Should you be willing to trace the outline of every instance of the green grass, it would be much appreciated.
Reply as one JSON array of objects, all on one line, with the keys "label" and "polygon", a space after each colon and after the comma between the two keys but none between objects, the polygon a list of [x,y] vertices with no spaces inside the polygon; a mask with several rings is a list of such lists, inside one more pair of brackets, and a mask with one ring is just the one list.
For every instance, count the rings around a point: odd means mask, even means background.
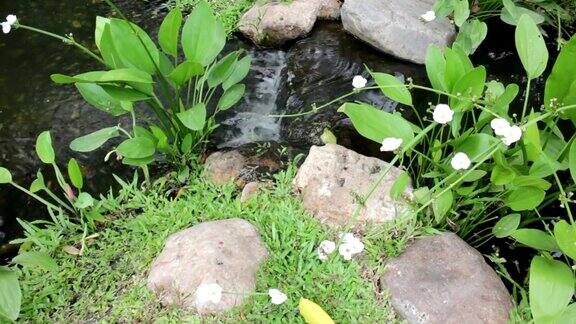
[{"label": "green grass", "polygon": [[402,220],[377,228],[369,229],[362,233],[366,251],[348,263],[334,253],[328,261],[322,262],[316,257],[315,248],[324,239],[335,240],[338,230],[324,227],[303,209],[298,198],[293,196],[290,184],[296,169],[292,166],[288,170],[277,175],[275,187],[261,192],[246,204],[240,204],[237,190],[231,185],[219,187],[208,183],[199,171],[193,174],[189,184],[180,190],[178,199],[169,198],[167,193],[175,185],[167,180],[170,176],[159,179],[147,193],[127,185],[114,199],[108,198],[104,202],[114,213],[108,216],[109,220],[97,232],[98,236],[88,246],[83,256],[73,256],[60,251],[63,244],[74,244],[74,240],[63,239],[54,256],[60,268],[59,272],[46,272],[32,268],[19,269],[23,296],[23,302],[20,320],[32,322],[75,322],[94,321],[117,322],[151,322],[155,320],[200,322],[199,318],[189,311],[161,306],[146,287],[147,271],[155,256],[161,251],[168,235],[201,222],[236,217],[246,219],[259,228],[260,234],[269,252],[269,257],[262,265],[257,275],[257,292],[267,292],[268,288],[279,288],[289,295],[289,301],[279,306],[270,304],[267,295],[252,295],[245,304],[222,315],[207,318],[204,322],[303,323],[297,309],[298,298],[305,297],[321,305],[338,323],[373,323],[396,322],[395,315],[380,282],[384,260],[402,251],[408,240],[422,232],[414,221]]},{"label": "green grass", "polygon": [[[229,34],[235,31],[237,26],[237,23],[240,18],[257,0],[207,0],[208,5],[209,4],[223,24],[226,31]],[[169,3],[173,5],[178,4],[185,9],[193,8],[200,0],[170,0]]]}]

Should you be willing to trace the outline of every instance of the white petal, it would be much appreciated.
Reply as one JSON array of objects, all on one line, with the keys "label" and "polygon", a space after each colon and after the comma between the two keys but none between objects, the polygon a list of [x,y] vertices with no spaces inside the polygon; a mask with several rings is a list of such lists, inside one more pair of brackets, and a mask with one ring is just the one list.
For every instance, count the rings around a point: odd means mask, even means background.
[{"label": "white petal", "polygon": [[471,166],[471,162],[469,158],[466,154],[462,152],[457,152],[451,160],[451,166],[456,170],[463,170],[467,169]]},{"label": "white petal", "polygon": [[507,129],[510,128],[510,123],[506,120],[502,118],[496,118],[491,121],[490,125],[491,127],[494,131],[496,135],[503,136]]},{"label": "white petal", "polygon": [[6,22],[11,25],[12,25],[17,22],[17,18],[16,16],[11,14],[6,17]]},{"label": "white petal", "polygon": [[352,248],[349,244],[345,243],[339,246],[339,253],[346,261],[351,260],[353,254],[352,249]]},{"label": "white petal", "polygon": [[435,108],[433,112],[433,120],[438,123],[442,124],[446,124],[453,120],[454,111],[447,105],[445,104],[438,104]]},{"label": "white petal", "polygon": [[215,283],[210,284],[203,284],[199,285],[196,291],[196,302],[200,305],[207,303],[207,302],[218,303],[220,302],[222,295],[222,287]]},{"label": "white petal", "polygon": [[0,23],[2,27],[2,30],[4,34],[8,34],[11,30],[11,25],[6,22],[1,22],[3,23]]},{"label": "white petal", "polygon": [[354,77],[352,83],[353,87],[358,89],[361,88],[365,87],[367,83],[367,80],[363,77],[359,75],[358,75]]},{"label": "white petal", "polygon": [[335,242],[327,240],[325,240],[320,243],[319,248],[320,249],[326,254],[330,254],[334,252],[336,248],[336,246]]},{"label": "white petal", "polygon": [[268,294],[269,295],[271,299],[271,303],[276,304],[274,305],[279,305],[283,303],[287,300],[287,295],[277,289],[269,289]]},{"label": "white petal", "polygon": [[424,21],[429,22],[430,22],[436,19],[436,16],[434,11],[427,11],[427,12],[420,16]]},{"label": "white petal", "polygon": [[393,151],[399,148],[403,141],[401,138],[392,137],[388,137],[383,139],[382,144],[380,151]]}]

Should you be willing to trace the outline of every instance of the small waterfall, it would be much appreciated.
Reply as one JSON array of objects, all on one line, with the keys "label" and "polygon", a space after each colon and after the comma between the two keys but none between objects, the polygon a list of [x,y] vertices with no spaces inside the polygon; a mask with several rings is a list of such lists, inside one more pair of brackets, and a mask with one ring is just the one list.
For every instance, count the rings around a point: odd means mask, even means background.
[{"label": "small waterfall", "polygon": [[286,65],[286,52],[277,50],[249,50],[248,55],[252,56],[252,64],[250,72],[245,81],[247,91],[243,100],[228,113],[224,114],[220,121],[220,126],[217,132],[220,138],[217,142],[219,148],[228,147],[236,147],[248,143],[262,141],[275,141],[280,139],[280,120],[267,116],[278,113],[276,102],[280,87],[282,71]]}]

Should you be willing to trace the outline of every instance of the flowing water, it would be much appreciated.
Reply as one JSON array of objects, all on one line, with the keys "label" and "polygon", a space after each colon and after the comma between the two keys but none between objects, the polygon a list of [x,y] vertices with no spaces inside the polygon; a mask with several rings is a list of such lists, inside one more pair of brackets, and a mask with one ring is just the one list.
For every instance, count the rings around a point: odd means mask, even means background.
[{"label": "flowing water", "polygon": [[[319,105],[352,90],[351,80],[354,75],[365,73],[364,63],[373,70],[394,74],[401,79],[410,77],[420,83],[425,82],[425,72],[422,66],[406,63],[380,53],[343,31],[339,23],[318,23],[310,36],[280,49],[266,49],[256,47],[239,38],[232,39],[227,49],[243,48],[252,58],[253,65],[246,81],[247,92],[244,99],[235,107],[219,116],[220,127],[211,138],[216,147],[233,147],[253,142],[274,141],[296,147],[305,148],[318,143],[320,134],[326,127],[338,133],[342,143],[360,152],[369,151],[367,141],[359,141],[344,116],[335,112],[341,102],[334,103],[317,114],[288,119],[269,118],[271,114],[297,113],[310,110],[313,105]],[[51,130],[58,160],[61,165],[71,157],[79,159],[87,176],[88,191],[96,194],[106,191],[113,183],[111,172],[129,172],[116,161],[106,163],[102,160],[107,148],[88,154],[77,154],[68,149],[69,142],[79,136],[106,126],[124,122],[92,108],[82,100],[73,86],[55,85],[48,77],[54,73],[74,74],[98,68],[97,64],[76,50],[50,38],[22,30],[18,30],[8,35],[0,35],[0,165],[12,170],[18,183],[29,184],[33,176],[41,166],[34,152],[35,137],[42,131]],[[95,15],[109,15],[109,8],[97,0],[24,0],[12,1],[0,0],[0,18],[12,12],[19,17],[22,23],[46,29],[59,34],[72,33],[77,40],[91,48]],[[4,243],[21,234],[16,218],[33,219],[46,214],[42,208],[23,194],[4,185],[0,190],[0,254]],[[117,2],[126,15],[149,31],[156,31],[166,10],[161,1],[125,0]],[[368,102],[387,111],[395,109],[397,104],[384,97],[377,91],[371,91],[348,99]],[[515,79],[516,67],[505,64],[492,78]],[[423,107],[435,98],[417,92],[414,102]],[[495,60],[487,53],[477,55],[479,60],[505,62],[510,59]]]}]

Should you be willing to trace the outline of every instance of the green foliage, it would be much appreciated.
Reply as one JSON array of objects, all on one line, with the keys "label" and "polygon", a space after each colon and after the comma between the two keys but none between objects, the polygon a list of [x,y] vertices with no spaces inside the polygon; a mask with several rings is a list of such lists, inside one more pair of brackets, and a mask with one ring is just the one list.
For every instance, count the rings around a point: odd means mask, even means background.
[{"label": "green foliage", "polygon": [[552,260],[537,255],[532,261],[530,267],[530,287],[529,292],[530,306],[535,323],[554,323],[562,314],[566,309],[572,298],[575,284],[574,275],[571,269],[564,263],[560,261]]},{"label": "green foliage", "polygon": [[543,38],[534,20],[528,15],[522,15],[519,20],[516,30],[515,37],[517,51],[521,61],[530,79],[538,78],[544,71],[548,62],[548,52]]},{"label": "green foliage", "polygon": [[22,296],[20,287],[16,273],[8,268],[0,265],[0,320],[9,320],[14,321],[18,318],[20,310]]}]

